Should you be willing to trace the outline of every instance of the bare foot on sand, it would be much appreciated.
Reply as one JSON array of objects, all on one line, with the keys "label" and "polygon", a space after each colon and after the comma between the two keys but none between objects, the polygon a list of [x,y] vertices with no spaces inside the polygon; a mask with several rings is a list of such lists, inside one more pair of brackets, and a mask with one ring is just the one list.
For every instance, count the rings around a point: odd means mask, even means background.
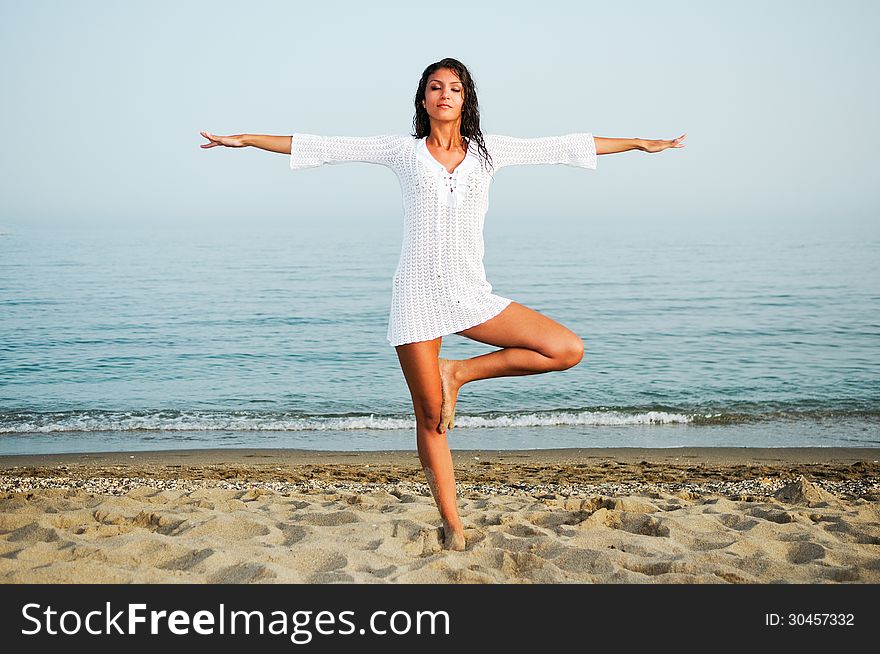
[{"label": "bare foot on sand", "polygon": [[448,429],[454,428],[455,408],[458,392],[460,387],[455,380],[454,369],[455,361],[440,357],[438,360],[441,379],[442,397],[441,419],[438,427],[443,434]]},{"label": "bare foot on sand", "polygon": [[445,521],[443,521],[444,540],[443,545],[444,549],[456,551],[465,551],[466,542],[463,530],[460,525],[457,530],[450,527],[450,525]]}]

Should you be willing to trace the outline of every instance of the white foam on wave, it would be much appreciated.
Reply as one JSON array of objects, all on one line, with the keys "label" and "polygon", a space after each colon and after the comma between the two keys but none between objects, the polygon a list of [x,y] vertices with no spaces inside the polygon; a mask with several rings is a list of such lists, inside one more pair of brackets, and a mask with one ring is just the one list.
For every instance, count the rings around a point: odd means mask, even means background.
[{"label": "white foam on wave", "polygon": [[[136,415],[130,412],[82,413],[54,417],[49,415],[22,417],[0,422],[0,433],[33,433],[121,431],[302,431],[379,430],[415,429],[415,418],[368,415],[333,417],[308,416],[301,417],[197,411],[170,415],[166,412],[144,415]],[[629,413],[617,411],[548,411],[542,412],[480,416],[456,416],[456,426],[477,428],[561,426],[613,426],[691,423],[694,417],[685,414],[660,411]]]}]

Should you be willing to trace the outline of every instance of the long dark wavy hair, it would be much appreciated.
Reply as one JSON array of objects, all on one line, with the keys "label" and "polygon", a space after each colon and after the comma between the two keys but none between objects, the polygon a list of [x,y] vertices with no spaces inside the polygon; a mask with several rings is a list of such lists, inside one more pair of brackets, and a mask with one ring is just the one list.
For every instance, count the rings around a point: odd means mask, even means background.
[{"label": "long dark wavy hair", "polygon": [[452,70],[459,78],[463,86],[464,94],[461,116],[460,134],[466,148],[472,138],[476,143],[483,162],[492,165],[492,160],[485,145],[480,125],[480,114],[475,82],[467,68],[464,64],[453,58],[445,58],[430,65],[423,71],[414,100],[415,114],[413,121],[414,138],[420,139],[430,134],[430,118],[422,103],[425,97],[426,87],[430,76],[439,69],[444,68]]}]

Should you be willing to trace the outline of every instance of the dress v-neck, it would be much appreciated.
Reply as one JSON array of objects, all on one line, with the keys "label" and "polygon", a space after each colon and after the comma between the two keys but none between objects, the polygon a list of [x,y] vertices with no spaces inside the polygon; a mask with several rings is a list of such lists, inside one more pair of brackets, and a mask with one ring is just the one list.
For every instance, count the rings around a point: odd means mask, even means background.
[{"label": "dress v-neck", "polygon": [[427,136],[421,139],[424,150],[433,161],[442,167],[447,174],[452,175],[462,167],[470,154],[470,147],[469,145],[466,151],[465,156],[459,164],[450,172],[443,163],[437,160],[431,152],[427,145]]}]

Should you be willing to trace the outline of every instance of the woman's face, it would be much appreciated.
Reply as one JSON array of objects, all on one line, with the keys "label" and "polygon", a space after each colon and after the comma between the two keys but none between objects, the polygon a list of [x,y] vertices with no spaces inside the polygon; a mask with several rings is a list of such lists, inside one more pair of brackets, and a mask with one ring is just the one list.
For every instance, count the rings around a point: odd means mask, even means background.
[{"label": "woman's face", "polygon": [[460,119],[463,103],[463,85],[454,71],[442,67],[429,76],[423,101],[423,105],[431,119],[437,121],[454,121]]}]

